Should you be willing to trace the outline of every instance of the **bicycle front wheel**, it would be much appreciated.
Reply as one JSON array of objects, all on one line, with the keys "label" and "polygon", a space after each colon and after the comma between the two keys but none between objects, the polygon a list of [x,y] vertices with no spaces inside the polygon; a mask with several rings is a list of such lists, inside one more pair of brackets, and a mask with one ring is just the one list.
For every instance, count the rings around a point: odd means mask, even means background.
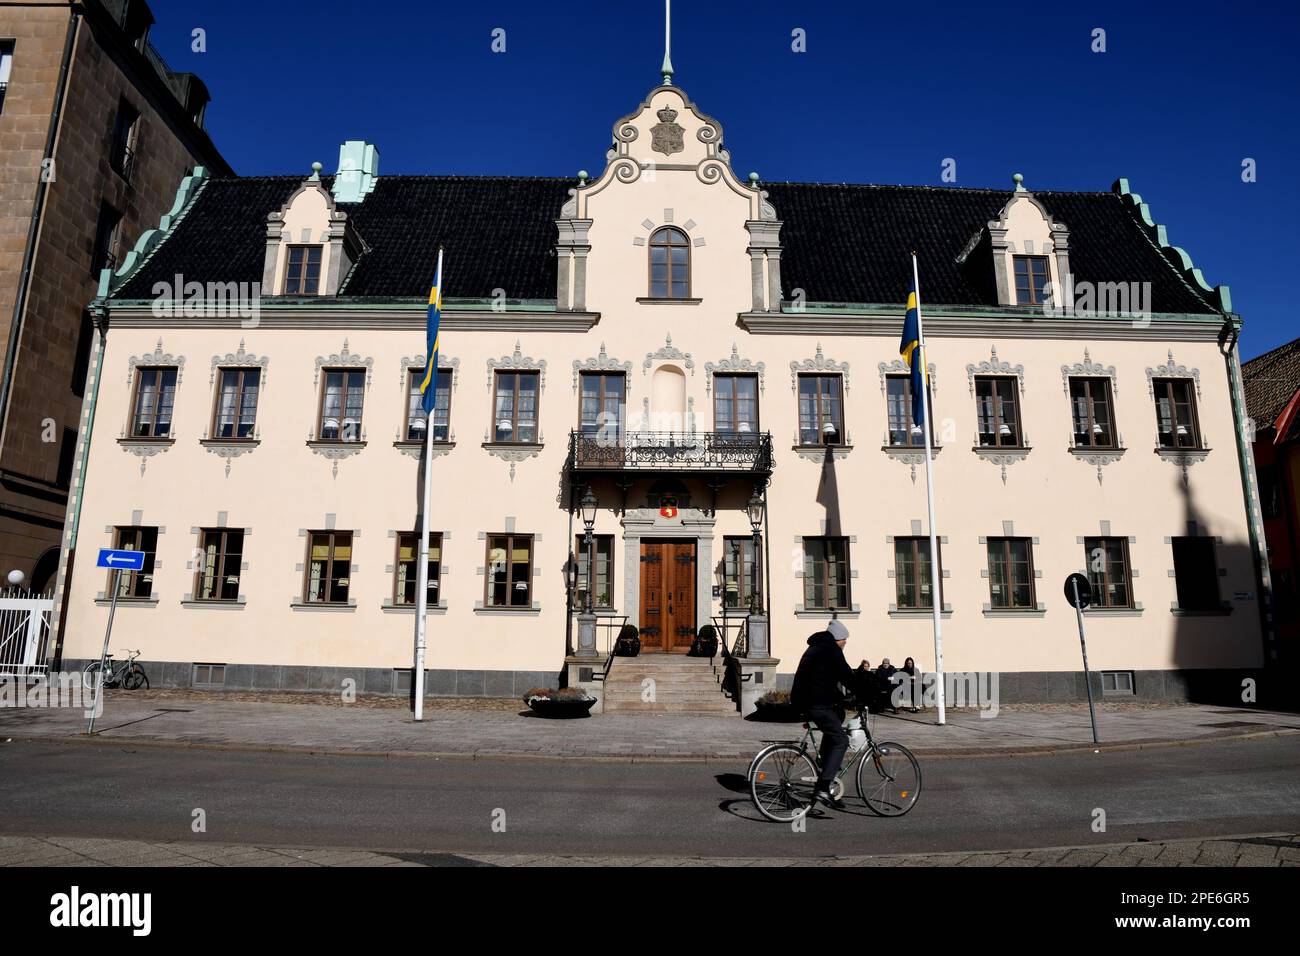
[{"label": "bicycle front wheel", "polygon": [[[101,662],[97,660],[88,664],[83,671],[83,686],[87,689],[93,689],[101,669]],[[111,670],[108,675],[111,677]],[[108,685],[106,680],[105,686]]]},{"label": "bicycle front wheel", "polygon": [[775,822],[790,822],[803,816],[810,806],[817,773],[815,765],[803,750],[793,745],[772,746],[758,758],[751,774],[750,785],[753,802],[763,816]]},{"label": "bicycle front wheel", "polygon": [[901,816],[913,808],[920,795],[922,779],[919,763],[908,749],[897,743],[883,742],[878,744],[874,753],[868,753],[859,761],[856,773],[856,782],[859,796],[873,813],[887,817]]},{"label": "bicycle front wheel", "polygon": [[124,689],[128,690],[149,689],[149,682],[143,668],[138,664],[132,664],[130,668],[123,677],[122,682]]}]

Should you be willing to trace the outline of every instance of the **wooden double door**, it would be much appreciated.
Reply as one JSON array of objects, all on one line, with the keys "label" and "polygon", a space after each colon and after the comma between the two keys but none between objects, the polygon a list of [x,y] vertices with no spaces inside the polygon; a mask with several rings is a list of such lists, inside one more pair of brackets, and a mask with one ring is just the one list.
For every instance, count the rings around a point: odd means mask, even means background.
[{"label": "wooden double door", "polygon": [[695,631],[696,597],[696,543],[692,541],[668,540],[643,540],[641,544],[640,567],[640,635],[643,652],[670,652],[685,653],[691,646]]}]

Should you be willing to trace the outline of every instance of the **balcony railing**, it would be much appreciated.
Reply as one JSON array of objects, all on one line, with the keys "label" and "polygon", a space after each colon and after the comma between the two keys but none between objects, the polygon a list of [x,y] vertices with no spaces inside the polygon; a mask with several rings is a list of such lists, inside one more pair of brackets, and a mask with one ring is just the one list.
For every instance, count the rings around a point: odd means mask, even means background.
[{"label": "balcony railing", "polygon": [[670,472],[770,474],[774,462],[770,433],[668,432],[633,431],[612,435],[603,431],[592,433],[573,431],[570,435],[568,467],[575,472]]}]

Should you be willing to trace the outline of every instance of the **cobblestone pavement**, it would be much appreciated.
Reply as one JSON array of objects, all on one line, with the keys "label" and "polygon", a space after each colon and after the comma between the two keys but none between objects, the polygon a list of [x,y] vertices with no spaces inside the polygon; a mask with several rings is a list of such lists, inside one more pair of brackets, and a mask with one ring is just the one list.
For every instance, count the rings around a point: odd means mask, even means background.
[{"label": "cobblestone pavement", "polygon": [[[352,754],[571,757],[626,759],[733,759],[754,754],[765,740],[799,738],[800,724],[761,723],[729,716],[603,715],[574,720],[536,719],[522,704],[503,701],[431,705],[420,725],[404,709],[205,697],[201,694],[135,694],[110,691],[96,726],[96,741],[262,750],[294,750]],[[932,712],[876,716],[871,730],[878,740],[895,740],[929,756],[1052,752],[1091,746],[1088,706],[1018,706],[985,717],[977,710],[950,709],[946,726],[936,726]],[[1108,746],[1203,742],[1239,736],[1300,733],[1300,714],[1196,705],[1146,706],[1104,702],[1098,705],[1099,738]],[[0,707],[0,744],[7,738],[85,739],[85,713],[74,708]]]},{"label": "cobblestone pavement", "polygon": [[468,854],[413,852],[377,852],[349,849],[241,846],[200,841],[158,842],[105,839],[0,836],[0,867],[176,867],[492,866],[620,866],[673,867],[750,866],[875,867],[917,866],[938,867],[1300,867],[1300,834],[1275,834],[1200,840],[1066,847],[1011,851],[801,858],[647,857]]}]

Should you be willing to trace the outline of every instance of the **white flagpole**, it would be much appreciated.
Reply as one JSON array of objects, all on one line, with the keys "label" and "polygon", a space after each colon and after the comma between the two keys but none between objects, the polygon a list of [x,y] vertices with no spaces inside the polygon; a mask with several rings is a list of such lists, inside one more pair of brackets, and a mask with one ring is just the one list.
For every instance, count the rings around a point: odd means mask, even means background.
[{"label": "white flagpole", "polygon": [[[423,462],[422,514],[419,532],[417,582],[417,627],[413,679],[414,701],[414,720],[418,722],[423,720],[423,704],[425,685],[425,664],[427,640],[427,610],[429,534],[432,492],[431,467],[434,424],[432,411],[426,414]],[[439,248],[435,281],[437,302],[440,309],[443,284],[443,250]],[[434,363],[429,387],[433,389],[436,403],[437,371],[436,354],[426,356],[426,362]]]},{"label": "white flagpole", "polygon": [[930,565],[932,592],[934,648],[936,677],[938,724],[943,726],[946,720],[941,627],[942,598],[941,577],[936,526],[932,466],[931,432],[932,422],[928,391],[928,365],[922,319],[916,253],[912,252],[912,258],[918,327],[918,346],[922,371],[922,395],[923,423],[930,549]]}]

